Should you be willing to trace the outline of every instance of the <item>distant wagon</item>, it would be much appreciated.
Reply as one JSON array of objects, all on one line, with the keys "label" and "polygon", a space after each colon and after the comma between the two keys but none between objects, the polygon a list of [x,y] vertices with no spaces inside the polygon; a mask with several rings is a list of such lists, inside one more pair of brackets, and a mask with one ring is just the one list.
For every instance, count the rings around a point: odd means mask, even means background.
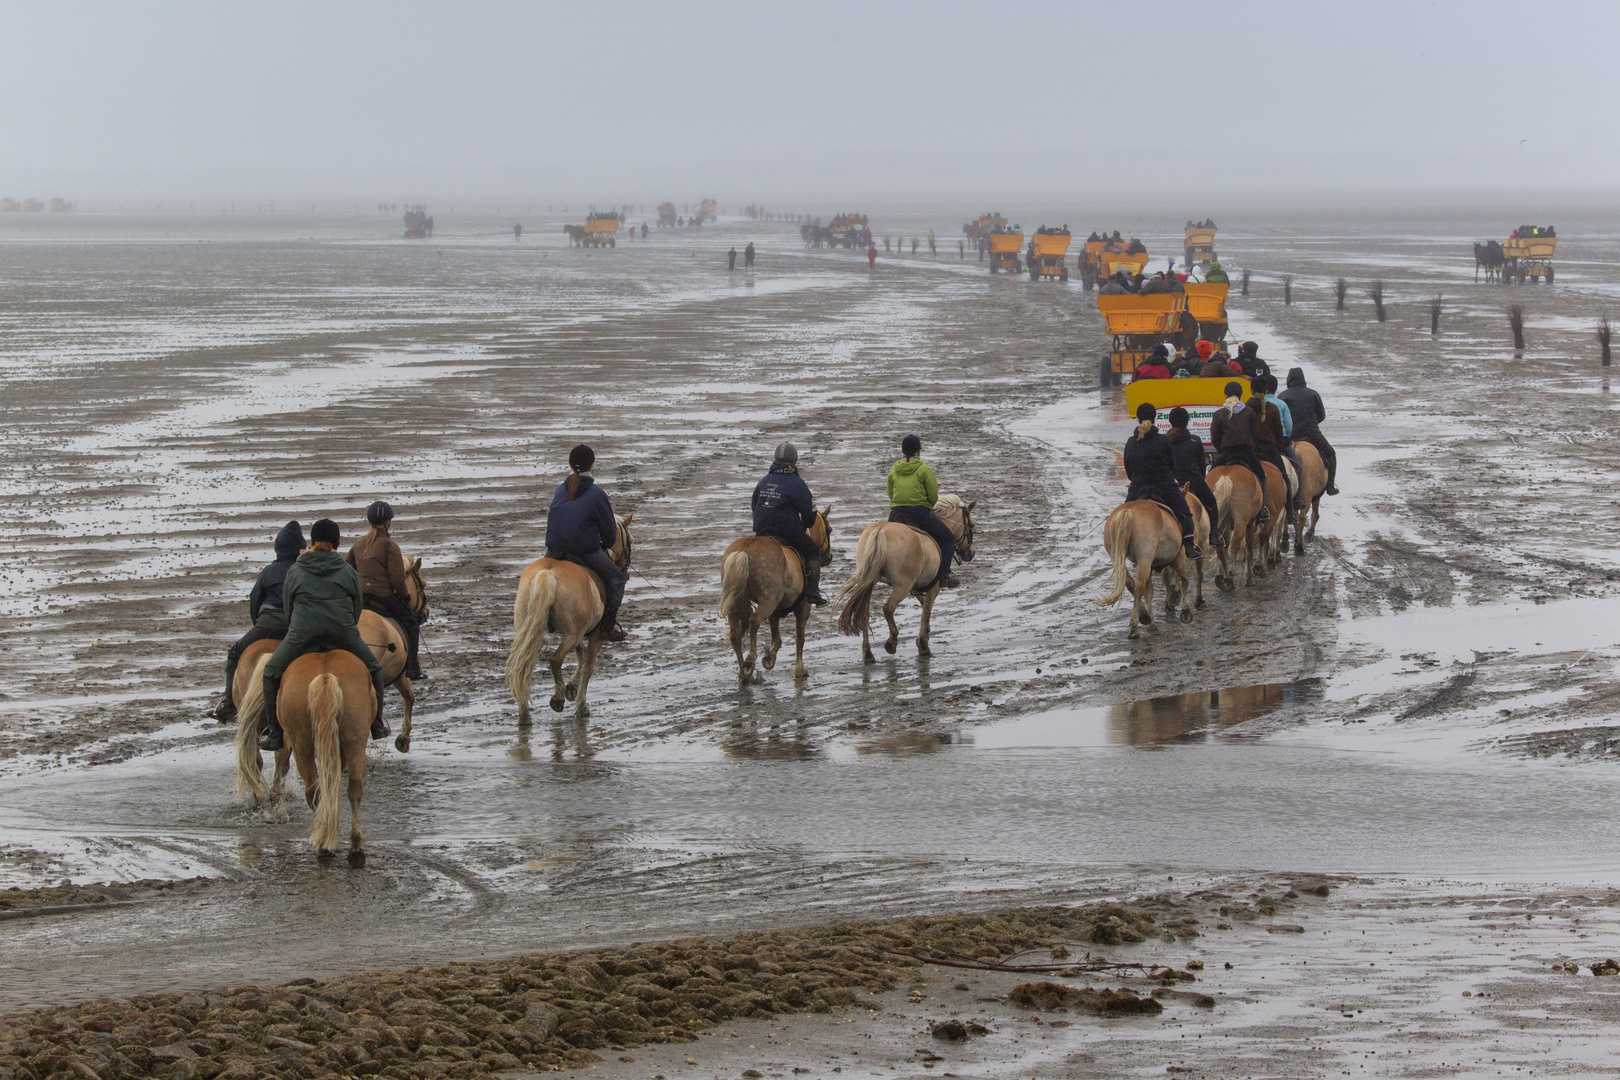
[{"label": "distant wagon", "polygon": [[427,214],[424,203],[407,206],[404,214],[405,238],[430,238],[433,232],[434,224],[432,217]]},{"label": "distant wagon", "polygon": [[1208,265],[1218,260],[1215,250],[1216,229],[1211,219],[1199,224],[1189,223],[1185,230],[1184,249],[1184,266],[1189,270],[1199,265]]},{"label": "distant wagon", "polygon": [[674,204],[666,201],[658,205],[657,210],[659,215],[657,224],[658,228],[671,228],[677,226],[677,212]]},{"label": "distant wagon", "polygon": [[595,247],[616,247],[616,234],[623,219],[618,212],[591,213],[581,230],[577,240],[580,246]]},{"label": "distant wagon", "polygon": [[1554,227],[1520,226],[1502,245],[1503,264],[1500,271],[1502,284],[1525,283],[1527,278],[1533,281],[1541,279],[1551,286],[1555,275],[1552,260],[1558,242]]},{"label": "distant wagon", "polygon": [[1069,276],[1065,260],[1072,238],[1068,229],[1041,229],[1031,236],[1027,258],[1028,271],[1032,280],[1050,279],[1066,282]]},{"label": "distant wagon", "polygon": [[824,235],[826,245],[830,247],[864,248],[870,240],[869,219],[864,214],[846,213],[835,216],[827,226]]},{"label": "distant wagon", "polygon": [[988,237],[990,256],[990,270],[992,274],[1005,270],[1016,274],[1020,268],[1020,253],[1023,243],[1022,231],[1000,228],[989,233]]},{"label": "distant wagon", "polygon": [[1172,345],[1183,330],[1183,316],[1187,313],[1188,295],[1179,291],[1147,294],[1125,293],[1114,294],[1098,293],[1097,302],[1112,340],[1110,352],[1101,359],[1100,378],[1103,385],[1118,385],[1150,356],[1155,345]]}]

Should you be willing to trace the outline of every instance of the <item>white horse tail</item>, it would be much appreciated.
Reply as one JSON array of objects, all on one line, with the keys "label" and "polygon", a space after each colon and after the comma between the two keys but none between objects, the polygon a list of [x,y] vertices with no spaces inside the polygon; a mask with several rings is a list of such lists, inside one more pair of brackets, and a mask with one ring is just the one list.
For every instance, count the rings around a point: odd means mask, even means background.
[{"label": "white horse tail", "polygon": [[330,853],[336,846],[340,823],[342,768],[338,725],[344,702],[344,695],[337,677],[329,672],[316,676],[309,685],[307,692],[307,704],[311,722],[317,773],[318,801],[314,811],[310,836],[312,843],[318,853]]},{"label": "white horse tail", "polygon": [[721,582],[721,595],[719,603],[719,615],[728,625],[728,633],[731,618],[746,619],[750,616],[750,602],[748,592],[750,561],[746,550],[740,550],[725,556],[722,567]]},{"label": "white horse tail", "polygon": [[1100,608],[1115,605],[1126,590],[1128,578],[1127,557],[1133,525],[1133,512],[1129,510],[1119,510],[1111,514],[1104,527],[1104,538],[1105,548],[1111,556],[1113,572],[1109,592],[1095,598],[1095,602]]},{"label": "white horse tail", "polygon": [[235,741],[238,770],[236,793],[239,799],[256,807],[268,797],[268,790],[263,780],[261,759],[258,747],[259,733],[265,710],[263,692],[263,671],[271,656],[267,654],[258,658],[246,694],[239,708]]},{"label": "white horse tail", "polygon": [[517,625],[515,637],[507,660],[506,675],[509,688],[516,703],[526,713],[529,699],[531,675],[534,666],[538,661],[550,621],[550,614],[557,595],[557,578],[552,570],[544,569],[537,572],[526,585],[528,603],[526,612]]},{"label": "white horse tail", "polygon": [[1211,525],[1210,536],[1223,535],[1232,528],[1233,522],[1231,511],[1231,505],[1233,484],[1230,476],[1223,476],[1217,482],[1213,489],[1217,507],[1218,520]]},{"label": "white horse tail", "polygon": [[834,601],[837,612],[837,627],[844,635],[857,635],[868,629],[871,594],[881,575],[888,558],[886,530],[879,527],[874,531],[870,545],[857,544],[857,564],[855,574],[842,585]]}]

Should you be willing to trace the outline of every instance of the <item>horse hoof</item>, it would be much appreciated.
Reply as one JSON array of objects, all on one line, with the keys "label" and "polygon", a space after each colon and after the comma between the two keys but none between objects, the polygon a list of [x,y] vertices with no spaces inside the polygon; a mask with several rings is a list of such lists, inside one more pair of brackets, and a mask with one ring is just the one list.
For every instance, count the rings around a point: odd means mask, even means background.
[{"label": "horse hoof", "polygon": [[1140,638],[1140,633],[1138,629],[1133,627],[1128,633],[1128,639],[1134,640]]},{"label": "horse hoof", "polygon": [[351,850],[348,855],[348,865],[352,868],[357,869],[364,868],[366,864],[366,853],[362,850]]},{"label": "horse hoof", "polygon": [[331,861],[335,853],[331,850],[317,849],[316,854],[318,861],[323,862]]},{"label": "horse hoof", "polygon": [[565,703],[565,699],[560,696],[553,696],[549,701],[550,706],[554,711],[559,713],[563,711]]},{"label": "horse hoof", "polygon": [[1182,609],[1179,615],[1180,621],[1184,624],[1192,623],[1193,615],[1191,609]]},{"label": "horse hoof", "polygon": [[775,657],[768,655],[762,659],[761,664],[766,670],[770,670],[774,669],[775,661]]},{"label": "horse hoof", "polygon": [[588,719],[591,714],[590,708],[582,704],[575,709],[574,715],[576,719],[581,720]]},{"label": "horse hoof", "polygon": [[918,642],[918,654],[922,657],[931,657],[931,650],[926,642]]},{"label": "horse hoof", "polygon": [[1139,618],[1140,623],[1143,625],[1152,625],[1154,621],[1154,618],[1150,612],[1143,612]]},{"label": "horse hoof", "polygon": [[807,678],[808,674],[808,670],[802,664],[795,667],[794,678],[800,680]]},{"label": "horse hoof", "polygon": [[897,643],[892,641],[886,642],[883,647],[888,654],[892,655],[896,653],[897,649]]},{"label": "horse hoof", "polygon": [[578,684],[573,682],[566,684],[564,692],[567,700],[572,701],[576,699],[578,694]]},{"label": "horse hoof", "polygon": [[863,664],[871,665],[876,663],[876,658],[874,654],[869,651],[863,654]]},{"label": "horse hoof", "polygon": [[402,753],[409,753],[410,741],[408,737],[401,735],[395,739],[396,749]]},{"label": "horse hoof", "polygon": [[1205,607],[1205,600],[1201,597],[1195,601],[1194,608],[1201,609]]}]

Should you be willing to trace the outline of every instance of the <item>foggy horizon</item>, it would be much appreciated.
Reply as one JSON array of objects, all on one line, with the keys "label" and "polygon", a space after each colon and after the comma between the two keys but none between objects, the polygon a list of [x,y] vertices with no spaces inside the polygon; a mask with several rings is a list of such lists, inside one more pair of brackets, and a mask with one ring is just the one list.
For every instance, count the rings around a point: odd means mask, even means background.
[{"label": "foggy horizon", "polygon": [[379,201],[547,202],[778,201],[787,212],[855,202],[1093,199],[1155,202],[1185,194],[1308,201],[1337,193],[1422,198],[1532,193],[1557,201],[1612,198],[1619,158],[1604,110],[1615,79],[1604,48],[1620,27],[1620,9],[1588,2],[1539,8],[1528,34],[1523,9],[1500,4],[1371,4],[1328,13],[1271,3],[1209,7],[1175,3],[1093,10],[1050,4],[1001,8],[956,3],[911,10],[835,3],[783,11],[724,4],[476,8],[469,14],[436,5],[277,8],[271,15],[174,3],[157,10],[72,5],[8,11],[15,47],[0,75],[0,196],[160,206],[201,200],[375,205]]}]

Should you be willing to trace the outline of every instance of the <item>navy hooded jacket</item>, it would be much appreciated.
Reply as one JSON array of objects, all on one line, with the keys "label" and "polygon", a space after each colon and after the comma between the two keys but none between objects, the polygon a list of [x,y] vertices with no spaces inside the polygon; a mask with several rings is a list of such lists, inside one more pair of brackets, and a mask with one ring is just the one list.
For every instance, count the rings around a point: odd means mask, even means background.
[{"label": "navy hooded jacket", "polygon": [[558,486],[551,503],[547,522],[545,546],[582,555],[590,555],[604,548],[610,548],[617,540],[617,526],[608,497],[589,474],[580,474],[576,496],[570,501],[567,480]]},{"label": "navy hooded jacket", "polygon": [[1285,389],[1279,396],[1289,407],[1292,419],[1292,438],[1308,441],[1321,437],[1319,425],[1325,418],[1325,408],[1319,395],[1315,390],[1308,387],[1302,369],[1296,367],[1289,370]]},{"label": "navy hooded jacket", "polygon": [[809,528],[815,521],[813,500],[810,490],[792,465],[774,461],[767,474],[758,483],[752,497],[753,525],[756,535],[794,535]]},{"label": "navy hooded jacket", "polygon": [[250,619],[257,622],[262,609],[268,608],[280,610],[283,606],[282,588],[288,572],[305,546],[305,539],[299,521],[293,520],[281,529],[274,541],[276,561],[264,567],[250,593]]}]

